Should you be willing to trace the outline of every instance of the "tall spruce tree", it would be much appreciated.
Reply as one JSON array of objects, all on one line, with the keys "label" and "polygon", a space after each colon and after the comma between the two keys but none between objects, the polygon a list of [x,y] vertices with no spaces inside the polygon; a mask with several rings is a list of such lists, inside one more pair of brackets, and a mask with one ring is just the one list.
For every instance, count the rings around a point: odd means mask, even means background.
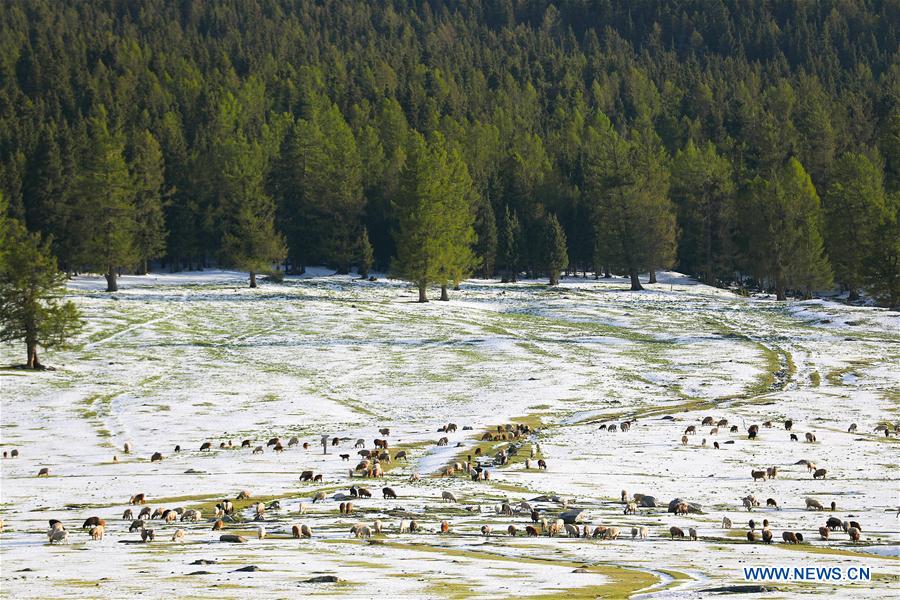
[{"label": "tall spruce tree", "polygon": [[896,310],[900,307],[900,190],[887,194],[884,212],[874,232],[875,241],[869,254],[863,260],[863,285],[867,292],[880,304]]},{"label": "tall spruce tree", "polygon": [[63,300],[65,289],[65,277],[59,271],[48,240],[42,240],[39,233],[29,232],[22,221],[6,218],[7,205],[0,194],[0,341],[23,341],[26,346],[26,367],[30,369],[43,369],[37,351],[42,347],[46,349],[63,346],[79,331],[81,324],[79,312],[71,301]]},{"label": "tall spruce tree", "polygon": [[502,269],[502,283],[516,282],[519,268],[520,260],[519,246],[521,241],[521,230],[518,218],[515,213],[511,211],[508,205],[504,207],[503,219],[500,232],[499,257]]},{"label": "tall spruce tree", "polygon": [[164,212],[164,164],[162,152],[156,138],[148,131],[144,130],[135,136],[131,165],[131,172],[134,189],[134,246],[138,261],[137,275],[147,274],[149,261],[162,256],[166,248],[166,226]]},{"label": "tall spruce tree", "polygon": [[746,197],[739,205],[739,221],[743,229],[745,268],[774,289],[778,300],[785,300],[788,289],[808,294],[815,290],[830,287],[832,279],[831,269],[825,254],[821,231],[823,224],[819,197],[809,176],[797,159],[792,158],[768,180],[758,177],[749,184]]},{"label": "tall spruce tree", "polygon": [[565,233],[563,229],[555,215],[549,215],[547,219],[545,232],[546,240],[546,255],[547,259],[546,263],[549,279],[549,285],[554,286],[558,285],[560,272],[567,267],[569,260],[567,250],[567,242]]},{"label": "tall spruce tree", "polygon": [[629,275],[632,290],[643,290],[638,273],[662,267],[672,260],[675,241],[674,215],[667,195],[668,189],[666,175],[656,153],[639,142],[630,142],[616,132],[607,119],[600,119],[597,134],[598,147],[593,149],[586,165],[586,193],[593,203],[597,245],[597,263]]},{"label": "tall spruce tree", "polygon": [[862,154],[849,153],[840,157],[829,170],[828,182],[822,197],[822,205],[825,218],[826,249],[837,280],[850,293],[850,300],[856,300],[864,279],[864,259],[874,254],[876,244],[885,243],[876,234],[886,212],[886,197],[880,168]]},{"label": "tall spruce tree", "polygon": [[731,240],[733,233],[733,207],[735,190],[730,162],[723,156],[719,155],[710,141],[699,149],[691,140],[686,147],[676,153],[672,166],[670,195],[676,207],[681,236],[678,248],[678,265],[682,270],[698,277],[711,286],[720,280],[727,281],[731,276]]},{"label": "tall spruce tree", "polygon": [[89,234],[83,250],[82,260],[105,274],[108,292],[118,291],[117,277],[119,268],[133,266],[136,256],[134,242],[135,221],[134,190],[124,154],[124,143],[120,133],[109,129],[107,111],[101,106],[97,113],[89,122],[89,148],[83,148],[83,159],[74,191],[75,200],[73,208]]}]

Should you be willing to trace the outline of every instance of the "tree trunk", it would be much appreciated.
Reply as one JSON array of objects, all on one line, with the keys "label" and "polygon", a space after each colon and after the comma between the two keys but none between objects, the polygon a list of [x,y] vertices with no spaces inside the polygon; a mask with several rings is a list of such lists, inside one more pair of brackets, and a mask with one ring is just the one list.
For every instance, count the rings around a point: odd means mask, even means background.
[{"label": "tree trunk", "polygon": [[140,275],[147,275],[148,273],[148,262],[146,259],[142,259],[140,262],[139,268],[137,274]]},{"label": "tree trunk", "polygon": [[652,284],[656,284],[657,283],[656,274],[655,270],[651,269],[649,273],[649,276],[648,283]]},{"label": "tree trunk", "polygon": [[426,284],[423,282],[418,284],[419,296],[418,302],[423,303],[428,302],[426,294]]},{"label": "tree trunk", "polygon": [[857,289],[850,289],[848,300],[849,302],[853,302],[858,301],[860,297]]},{"label": "tree trunk", "polygon": [[776,299],[779,301],[785,301],[786,299],[786,294],[785,289],[782,285],[778,285],[776,288]]},{"label": "tree trunk", "polygon": [[256,272],[250,272],[250,283],[249,287],[252,288],[257,288]]},{"label": "tree trunk", "polygon": [[440,300],[443,301],[449,301],[449,298],[446,284],[442,284],[444,285],[441,285],[441,293]]},{"label": "tree trunk", "polygon": [[631,291],[640,291],[644,289],[641,284],[636,270],[632,269],[630,272],[631,287]]},{"label": "tree trunk", "polygon": [[107,292],[114,292],[118,291],[117,281],[117,277],[114,267],[110,266],[105,276],[107,283]]},{"label": "tree trunk", "polygon": [[611,274],[610,270],[608,266],[604,266],[603,268],[604,274],[604,278],[611,278]]},{"label": "tree trunk", "polygon": [[27,350],[27,360],[26,367],[30,369],[40,369],[42,366],[39,360],[37,352],[37,345],[35,341],[31,340],[26,340]]},{"label": "tree trunk", "polygon": [[555,269],[550,271],[549,278],[549,285],[552,286],[557,286],[559,283],[559,274]]}]

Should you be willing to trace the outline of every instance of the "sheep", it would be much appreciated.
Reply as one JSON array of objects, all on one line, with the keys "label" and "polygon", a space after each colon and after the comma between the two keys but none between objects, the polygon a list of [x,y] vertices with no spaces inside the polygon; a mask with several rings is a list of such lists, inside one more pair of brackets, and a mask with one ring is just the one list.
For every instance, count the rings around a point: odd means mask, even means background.
[{"label": "sheep", "polygon": [[178,543],[184,542],[185,536],[185,530],[178,528],[174,533],[171,539],[172,542],[180,542]]},{"label": "sheep", "polygon": [[632,541],[638,536],[640,536],[640,539],[647,539],[649,530],[645,525],[640,527],[633,527],[631,531],[632,535]]},{"label": "sheep", "polygon": [[543,459],[539,459],[538,462],[538,469],[541,470],[546,470],[547,468],[547,464],[545,460]]},{"label": "sheep", "polygon": [[722,524],[722,528],[725,529],[730,529],[732,526],[732,521],[727,517],[723,517]]},{"label": "sheep", "polygon": [[102,540],[104,535],[105,529],[105,525],[99,525],[95,527],[92,527],[89,533],[92,540],[97,541]]},{"label": "sheep", "polygon": [[301,537],[306,538],[311,538],[312,536],[312,531],[308,524],[301,524],[300,529],[300,533]]},{"label": "sheep", "polygon": [[292,436],[294,437],[291,437],[288,443],[289,448],[299,444],[299,438],[296,436]]},{"label": "sheep", "polygon": [[273,446],[279,443],[280,443],[280,438],[276,437],[274,437],[269,440],[266,445],[267,447],[269,446]]},{"label": "sheep", "polygon": [[390,429],[388,428],[382,428],[378,430],[380,434],[386,437],[388,437],[390,433]]},{"label": "sheep", "polygon": [[819,526],[818,530],[820,537],[823,541],[827,541],[829,538],[829,528],[826,526]]},{"label": "sheep", "polygon": [[144,507],[141,511],[138,516],[138,519],[145,519],[145,517],[148,521],[151,517],[151,511],[150,507]]},{"label": "sheep", "polygon": [[313,505],[314,504],[319,501],[324,501],[326,497],[326,496],[325,492],[321,491],[316,493],[312,501]]},{"label": "sheep", "polygon": [[257,539],[260,540],[264,539],[266,536],[266,530],[264,526],[265,525],[258,525],[257,528]]},{"label": "sheep", "polygon": [[610,527],[605,531],[604,539],[612,540],[616,540],[620,534],[620,529],[616,527]]},{"label": "sheep", "polygon": [[360,498],[370,498],[372,497],[372,493],[367,488],[359,487],[358,489],[357,487],[357,492]]},{"label": "sheep", "polygon": [[61,523],[57,522],[54,526],[51,527],[48,533],[48,540],[50,544],[68,543],[68,532]]},{"label": "sheep", "polygon": [[715,424],[719,427],[727,427],[728,425],[728,420],[723,418],[724,419],[721,419]]},{"label": "sheep", "polygon": [[448,521],[444,520],[442,520],[440,526],[440,533],[445,534],[449,533],[450,529],[450,525]]},{"label": "sheep", "polygon": [[848,535],[853,543],[859,543],[861,535],[859,529],[855,527],[850,527],[847,531]]},{"label": "sheep", "polygon": [[681,514],[685,515],[688,514],[690,508],[688,504],[684,502],[676,504],[674,512],[676,515]]},{"label": "sheep", "polygon": [[703,426],[712,425],[714,421],[713,417],[709,416],[707,416],[702,420],[701,425]]},{"label": "sheep", "polygon": [[778,472],[777,467],[773,466],[766,469],[766,474],[768,479],[775,479],[777,476]]},{"label": "sheep", "polygon": [[732,425],[729,430],[730,433],[737,433],[739,430],[738,426],[736,425]]},{"label": "sheep", "polygon": [[145,524],[145,521],[141,519],[136,519],[138,520],[133,520],[129,527],[129,533],[132,533],[143,528]]},{"label": "sheep", "polygon": [[133,514],[132,509],[129,508],[124,511],[122,518],[122,520],[133,520],[134,518]]},{"label": "sheep", "polygon": [[211,530],[214,531],[218,531],[223,529],[224,527],[224,521],[220,519],[219,519],[214,522],[214,523]]},{"label": "sheep", "polygon": [[527,524],[526,529],[526,536],[531,537],[538,537],[539,534],[538,529],[533,526]]},{"label": "sheep", "polygon": [[398,498],[396,493],[392,488],[388,487],[384,487],[382,490],[384,500],[385,499],[394,499]]},{"label": "sheep", "polygon": [[756,524],[754,520],[752,519],[750,519],[748,523],[748,525],[751,531],[754,531],[755,529]]},{"label": "sheep", "polygon": [[187,521],[195,522],[199,521],[202,517],[202,511],[195,509],[191,509],[183,512],[180,519],[182,522]]},{"label": "sheep", "polygon": [[166,515],[163,517],[164,521],[168,524],[172,523],[176,521],[178,516],[176,512],[174,511],[168,511]]},{"label": "sheep", "polygon": [[785,531],[782,535],[783,541],[786,543],[796,544],[799,543],[796,534],[792,532]]},{"label": "sheep", "polygon": [[681,540],[685,537],[684,531],[678,527],[672,526],[669,530],[670,535],[673,541],[675,537],[679,537]]},{"label": "sheep", "polygon": [[240,491],[236,498],[236,500],[246,500],[252,498],[252,493],[247,490],[244,490]]},{"label": "sheep", "polygon": [[153,462],[158,462],[162,460],[163,460],[163,455],[159,452],[154,452],[151,457],[150,461]]},{"label": "sheep", "polygon": [[800,461],[805,463],[807,466],[808,472],[812,472],[816,470],[816,464],[812,462],[808,461]]},{"label": "sheep", "polygon": [[713,427],[712,429],[711,427],[709,434],[712,435],[717,435],[718,433],[718,427]]},{"label": "sheep", "polygon": [[720,446],[718,441],[716,441],[713,443],[714,449],[718,450],[719,448],[720,450]]},{"label": "sheep", "polygon": [[568,537],[576,537],[574,538],[580,537],[579,527],[571,524],[563,524]]},{"label": "sheep", "polygon": [[685,429],[684,434],[687,435],[692,435],[696,434],[696,426],[692,425],[690,425]]},{"label": "sheep", "polygon": [[683,435],[681,439],[681,441],[682,445],[686,446],[688,443],[688,439],[687,435]]},{"label": "sheep", "polygon": [[697,541],[698,537],[697,531],[694,527],[690,527],[688,531],[689,533],[689,539],[693,541]]},{"label": "sheep", "polygon": [[485,537],[490,537],[490,535],[492,531],[492,527],[489,525],[482,525],[480,529],[481,530],[481,534]]},{"label": "sheep", "polygon": [[815,443],[816,441],[816,435],[808,431],[805,435],[806,442],[811,443]]},{"label": "sheep", "polygon": [[784,421],[784,429],[789,431],[791,430],[793,425],[793,421],[790,419],[788,419]]},{"label": "sheep", "polygon": [[417,472],[415,472],[411,474],[409,478],[409,482],[414,483],[412,482],[417,482],[421,480],[421,475]]},{"label": "sheep", "polygon": [[40,469],[37,475],[37,477],[49,477],[49,468],[45,467]]},{"label": "sheep", "polygon": [[627,503],[628,501],[628,495],[627,491],[623,489],[621,492],[621,502],[623,503]]},{"label": "sheep", "polygon": [[790,435],[790,440],[793,441],[799,441],[799,440],[796,434],[792,433]]},{"label": "sheep", "polygon": [[200,451],[211,451],[211,442],[207,441],[203,443],[202,442],[200,449]]},{"label": "sheep", "polygon": [[753,495],[750,495],[743,498],[742,499],[743,506],[746,507],[749,512],[755,507],[759,506],[759,503]]},{"label": "sheep", "polygon": [[751,474],[753,481],[761,480],[765,480],[767,478],[766,473],[765,471],[761,470],[751,470]]},{"label": "sheep", "polygon": [[822,504],[818,500],[811,498],[805,498],[806,510],[823,510],[824,508]]},{"label": "sheep", "polygon": [[748,439],[754,439],[758,436],[759,426],[754,424],[749,427],[748,432]]},{"label": "sheep", "polygon": [[813,474],[813,478],[816,479],[825,479],[827,472],[828,471],[824,468],[820,468],[815,470]]},{"label": "sheep", "polygon": [[139,504],[143,505],[146,501],[144,492],[131,496],[128,504],[135,505]]},{"label": "sheep", "polygon": [[772,530],[766,529],[768,528],[762,530],[761,535],[762,533],[762,541],[767,544],[771,543],[773,539],[773,535],[771,531]]},{"label": "sheep", "polygon": [[105,525],[105,521],[101,520],[98,516],[93,516],[86,519],[82,525],[82,529],[101,525]]},{"label": "sheep", "polygon": [[507,529],[507,534],[512,537],[516,537],[518,533],[518,530],[515,525],[509,525]]},{"label": "sheep", "polygon": [[756,536],[754,531],[748,531],[746,535],[748,541],[751,542],[755,542],[756,540]]},{"label": "sheep", "polygon": [[151,542],[155,540],[155,531],[151,529],[141,529],[141,540],[145,543]]},{"label": "sheep", "polygon": [[848,433],[852,433],[857,431],[857,424],[855,423],[851,423],[848,429]]},{"label": "sheep", "polygon": [[636,514],[637,506],[638,505],[634,502],[628,502],[625,508],[624,513],[625,514]]},{"label": "sheep", "polygon": [[252,452],[252,454],[257,455],[255,454],[260,454],[264,453],[264,449],[263,446],[256,446]]}]

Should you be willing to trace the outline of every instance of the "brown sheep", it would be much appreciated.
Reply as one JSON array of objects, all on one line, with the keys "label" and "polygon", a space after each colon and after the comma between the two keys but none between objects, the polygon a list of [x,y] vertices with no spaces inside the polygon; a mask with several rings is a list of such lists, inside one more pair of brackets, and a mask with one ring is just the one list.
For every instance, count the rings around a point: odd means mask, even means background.
[{"label": "brown sheep", "polygon": [[49,468],[45,467],[40,469],[37,475],[37,477],[49,477]]},{"label": "brown sheep", "polygon": [[707,416],[702,420],[701,425],[703,426],[712,425],[714,421],[713,417],[709,416]]},{"label": "brown sheep", "polygon": [[692,425],[689,425],[685,430],[684,434],[687,435],[692,435],[696,434],[696,426]]},{"label": "brown sheep", "polygon": [[728,423],[727,419],[721,419],[716,423],[717,427],[727,427],[728,425]]},{"label": "brown sheep", "polygon": [[150,507],[144,507],[141,511],[138,516],[138,519],[145,519],[145,518],[149,520],[151,515],[151,511]]},{"label": "brown sheep", "polygon": [[822,479],[826,478],[827,470],[823,468],[818,468],[813,474],[813,478],[816,479]]},{"label": "brown sheep", "polygon": [[766,503],[767,507],[773,507],[777,509],[779,509],[778,505],[776,500],[772,498],[767,498]]},{"label": "brown sheep", "polygon": [[221,530],[224,528],[224,521],[220,519],[219,519],[214,522],[214,523],[212,527],[212,531],[216,531]]},{"label": "brown sheep", "polygon": [[754,481],[761,480],[765,480],[766,478],[766,472],[762,470],[751,470],[751,474],[752,478]]},{"label": "brown sheep", "polygon": [[252,454],[260,454],[264,453],[264,449],[263,446],[258,446],[253,449]]},{"label": "brown sheep", "polygon": [[392,488],[388,487],[384,487],[382,490],[384,499],[394,499],[398,498],[396,493]]},{"label": "brown sheep", "polygon": [[132,496],[129,501],[130,505],[144,504],[146,501],[144,493],[140,493]]},{"label": "brown sheep", "polygon": [[300,528],[301,536],[304,538],[311,538],[312,536],[312,532],[310,527],[306,524],[302,524]]},{"label": "brown sheep", "polygon": [[629,502],[626,506],[624,512],[624,514],[636,514],[637,506],[638,505],[634,502]]},{"label": "brown sheep", "polygon": [[777,467],[773,467],[766,468],[766,474],[769,479],[775,479],[777,476],[778,472]]},{"label": "brown sheep", "polygon": [[124,520],[133,520],[134,518],[132,509],[129,508],[124,511],[122,518]]},{"label": "brown sheep", "polygon": [[141,537],[143,542],[147,543],[151,542],[155,540],[155,534],[154,530],[150,529],[141,529]]},{"label": "brown sheep", "polygon": [[853,543],[858,543],[860,540],[861,534],[859,529],[855,527],[849,527],[847,531],[848,535]]},{"label": "brown sheep", "polygon": [[808,443],[815,443],[816,441],[816,435],[810,432],[805,433],[805,438]]},{"label": "brown sheep", "polygon": [[[300,481],[312,481],[314,476],[314,472],[311,470],[304,470],[306,471],[302,471],[300,477]],[[363,461],[366,462],[368,467],[368,465],[367,461]]]},{"label": "brown sheep", "polygon": [[527,525],[526,528],[526,536],[531,537],[538,537],[539,533],[537,528],[531,525]]},{"label": "brown sheep", "polygon": [[291,531],[292,533],[292,537],[295,539],[299,539],[301,536],[301,530],[300,526],[295,524],[296,525],[292,525]]},{"label": "brown sheep", "polygon": [[678,538],[683,539],[685,535],[684,531],[678,527],[672,526],[669,530],[671,538],[673,541],[675,537],[680,537]]},{"label": "brown sheep", "polygon": [[786,543],[796,544],[799,543],[798,539],[795,533],[786,531],[782,535],[783,541]]},{"label": "brown sheep", "polygon": [[755,542],[756,540],[756,536],[754,531],[748,531],[746,535],[748,541],[751,542]]},{"label": "brown sheep", "polygon": [[688,439],[687,435],[683,435],[681,439],[681,443],[686,446],[688,443]]},{"label": "brown sheep", "polygon": [[773,535],[770,529],[763,529],[761,533],[762,535],[762,541],[767,544],[771,543],[773,539]]},{"label": "brown sheep", "polygon": [[604,526],[596,526],[593,531],[592,537],[596,539],[597,538],[603,538],[606,534],[608,528]]},{"label": "brown sheep", "polygon": [[100,525],[93,527],[90,531],[90,536],[94,541],[102,540],[104,535],[105,529],[105,525]]},{"label": "brown sheep", "polygon": [[82,525],[82,529],[90,527],[94,527],[102,525],[105,525],[105,521],[96,516],[93,516],[86,519]]},{"label": "brown sheep", "polygon": [[507,529],[507,531],[508,535],[512,537],[516,537],[518,532],[518,531],[515,525],[509,525]]},{"label": "brown sheep", "polygon": [[372,493],[367,488],[361,488],[363,487],[357,488],[358,497],[363,498],[370,498],[372,497]]},{"label": "brown sheep", "polygon": [[543,459],[539,459],[538,462],[538,466],[539,470],[546,470],[547,468],[547,464],[545,460]]},{"label": "brown sheep", "polygon": [[818,500],[811,498],[805,498],[806,509],[809,510],[811,509],[816,510],[823,510],[824,508],[822,504]]},{"label": "brown sheep", "polygon": [[826,542],[829,538],[829,531],[828,527],[822,526],[820,526],[818,530],[820,535],[820,538]]},{"label": "brown sheep", "polygon": [[697,530],[692,527],[688,529],[689,535],[689,539],[693,541],[697,541],[698,537]]},{"label": "brown sheep", "polygon": [[444,520],[443,520],[440,525],[440,530],[442,534],[446,534],[449,533],[450,529],[450,525],[448,521]]},{"label": "brown sheep", "polygon": [[159,452],[155,452],[151,457],[151,463],[160,461],[163,459],[163,455]]},{"label": "brown sheep", "polygon": [[737,425],[732,425],[729,430],[731,434],[732,433],[737,433],[738,431],[739,430]]},{"label": "brown sheep", "polygon": [[210,451],[211,449],[211,442],[207,441],[203,443],[202,442],[200,449],[200,451]]},{"label": "brown sheep", "polygon": [[674,512],[676,515],[680,514],[684,515],[688,514],[690,508],[688,504],[683,501],[675,506],[675,510]]}]

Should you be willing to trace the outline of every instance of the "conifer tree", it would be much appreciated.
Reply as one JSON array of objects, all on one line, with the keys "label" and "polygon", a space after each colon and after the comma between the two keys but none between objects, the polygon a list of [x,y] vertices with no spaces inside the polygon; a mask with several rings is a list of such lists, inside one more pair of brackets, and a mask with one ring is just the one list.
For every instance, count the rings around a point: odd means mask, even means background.
[{"label": "conifer tree", "polygon": [[63,346],[81,327],[80,315],[73,303],[62,299],[65,292],[65,277],[59,271],[48,240],[41,240],[40,234],[29,232],[20,220],[6,218],[7,205],[0,194],[0,341],[24,341],[27,354],[26,367],[30,369],[44,368],[38,357],[39,347],[50,348]]},{"label": "conifer tree", "polygon": [[547,218],[546,229],[546,243],[547,265],[549,277],[549,285],[554,286],[558,285],[560,272],[568,265],[567,242],[565,233],[558,220],[555,215],[551,215]]},{"label": "conifer tree", "polygon": [[89,122],[89,148],[83,149],[83,159],[74,192],[76,200],[74,208],[89,236],[85,243],[83,262],[101,270],[105,275],[108,293],[118,291],[117,276],[119,268],[133,265],[136,257],[134,242],[135,221],[134,190],[124,154],[124,143],[120,134],[109,129],[107,111],[101,107],[98,112]]},{"label": "conifer tree", "polygon": [[163,156],[158,142],[150,132],[145,130],[136,136],[131,163],[131,172],[135,195],[134,202],[135,212],[134,245],[138,261],[137,275],[147,274],[149,261],[164,254],[166,247],[166,226],[164,214],[163,188],[164,182],[164,167]]},{"label": "conifer tree", "polygon": [[500,239],[500,245],[499,256],[503,271],[502,278],[502,283],[516,282],[520,258],[519,249],[521,232],[519,222],[515,213],[511,211],[508,205],[504,208]]},{"label": "conifer tree", "polygon": [[374,259],[374,254],[372,244],[370,243],[367,230],[364,228],[357,245],[358,251],[358,273],[361,278],[368,278],[370,270],[372,267]]},{"label": "conifer tree", "polygon": [[825,218],[826,248],[838,282],[849,291],[851,300],[856,300],[864,278],[864,259],[875,251],[874,246],[885,242],[876,236],[876,231],[884,219],[886,208],[886,199],[880,169],[863,154],[847,153],[833,163],[829,173],[827,186],[823,194],[822,205]]}]

